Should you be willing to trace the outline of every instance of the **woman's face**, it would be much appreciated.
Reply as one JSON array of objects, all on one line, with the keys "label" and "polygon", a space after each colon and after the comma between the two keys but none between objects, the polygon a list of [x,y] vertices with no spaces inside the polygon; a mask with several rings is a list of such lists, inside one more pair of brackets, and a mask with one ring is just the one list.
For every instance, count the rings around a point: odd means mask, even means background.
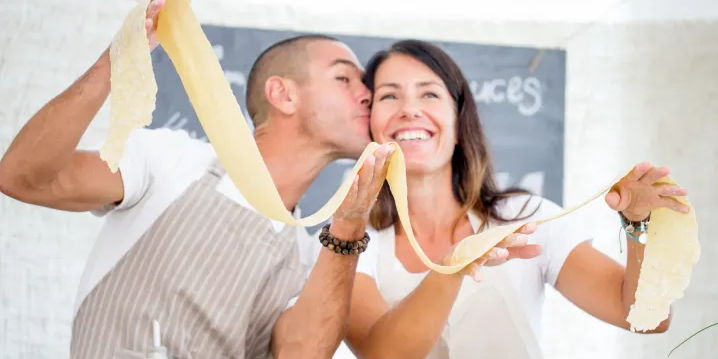
[{"label": "woman's face", "polygon": [[400,54],[392,54],[378,68],[375,76],[372,108],[371,112],[370,127],[375,142],[383,143],[395,141],[399,144],[404,154],[408,171],[428,173],[441,170],[449,166],[457,140],[455,104],[441,78],[421,62],[408,55]]}]

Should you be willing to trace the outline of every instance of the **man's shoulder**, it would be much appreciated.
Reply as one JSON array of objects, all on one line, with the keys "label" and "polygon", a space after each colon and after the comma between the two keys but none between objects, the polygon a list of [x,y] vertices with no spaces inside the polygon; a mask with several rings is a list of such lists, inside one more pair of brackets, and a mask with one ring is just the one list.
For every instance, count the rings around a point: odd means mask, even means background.
[{"label": "man's shoulder", "polygon": [[163,143],[168,142],[183,143],[201,145],[208,145],[208,142],[194,137],[184,129],[160,128],[146,128],[138,128],[132,131],[130,138],[136,141],[154,143]]},{"label": "man's shoulder", "polygon": [[186,167],[193,167],[196,165],[205,166],[213,159],[217,157],[209,143],[203,140],[192,137],[188,132],[182,129],[157,128],[157,129],[140,128],[133,131],[128,146],[135,146],[135,151],[140,151],[139,155],[145,157],[151,167],[157,167],[164,168],[168,170]]}]

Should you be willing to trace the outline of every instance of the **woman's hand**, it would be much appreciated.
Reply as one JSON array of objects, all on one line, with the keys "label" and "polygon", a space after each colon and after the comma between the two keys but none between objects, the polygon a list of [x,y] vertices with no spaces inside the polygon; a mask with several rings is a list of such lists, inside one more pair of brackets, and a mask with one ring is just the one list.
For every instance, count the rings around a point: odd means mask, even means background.
[{"label": "woman's hand", "polygon": [[[480,270],[481,266],[494,266],[502,264],[514,258],[527,259],[533,258],[541,254],[541,246],[534,244],[528,244],[529,236],[536,230],[537,226],[534,222],[526,224],[513,233],[506,237],[488,252],[464,268],[460,273],[464,275],[469,275],[477,282],[481,281]],[[444,261],[448,260],[453,251],[453,249]]]},{"label": "woman's hand", "polygon": [[635,166],[630,173],[617,182],[605,196],[606,203],[614,210],[622,212],[625,217],[631,221],[642,221],[648,217],[652,209],[664,207],[678,212],[685,213],[689,212],[689,207],[675,199],[674,196],[687,196],[687,190],[675,185],[656,183],[661,179],[669,175],[670,169],[666,167],[654,167],[648,162],[644,162]]}]

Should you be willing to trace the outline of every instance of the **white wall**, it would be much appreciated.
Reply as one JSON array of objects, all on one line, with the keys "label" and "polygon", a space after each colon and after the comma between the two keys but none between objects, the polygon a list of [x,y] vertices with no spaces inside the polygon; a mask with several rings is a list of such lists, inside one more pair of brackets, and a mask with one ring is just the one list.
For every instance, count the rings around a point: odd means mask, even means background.
[{"label": "white wall", "polygon": [[[641,159],[672,166],[675,178],[689,189],[699,217],[703,253],[685,297],[676,303],[672,328],[667,334],[648,336],[631,335],[596,321],[551,292],[547,298],[543,343],[547,358],[661,358],[685,337],[705,325],[718,321],[718,264],[718,230],[710,226],[718,214],[718,192],[714,185],[718,176],[718,83],[718,1],[633,0],[581,2],[562,0],[495,2],[420,1],[405,8],[402,2],[371,0],[351,3],[325,0],[300,4],[287,0],[242,1],[194,0],[194,7],[201,21],[210,24],[487,43],[566,48],[568,57],[567,76],[565,203],[578,201]],[[101,221],[87,214],[65,213],[23,204],[0,195],[0,358],[54,358],[67,357],[72,307],[79,275]],[[4,0],[0,5],[0,122],[0,154],[4,152],[25,121],[46,102],[76,79],[105,48],[133,1]],[[619,259],[616,216],[598,202],[581,212],[596,235],[595,246]],[[718,328],[703,333],[673,355],[677,358],[714,358],[710,343],[718,339]],[[102,141],[108,117],[103,111],[83,140],[84,145]]]}]

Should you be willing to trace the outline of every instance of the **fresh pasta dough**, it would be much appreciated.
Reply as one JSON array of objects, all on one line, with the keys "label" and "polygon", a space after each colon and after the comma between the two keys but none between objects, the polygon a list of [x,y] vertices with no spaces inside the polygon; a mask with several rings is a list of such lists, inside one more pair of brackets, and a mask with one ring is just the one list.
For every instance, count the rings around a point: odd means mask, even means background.
[{"label": "fresh pasta dough", "polygon": [[[168,0],[159,15],[157,33],[158,39],[173,63],[205,132],[232,181],[247,200],[257,211],[270,218],[292,225],[313,226],[329,218],[337,210],[347,193],[365,158],[379,147],[375,142],[368,145],[340,188],[322,208],[308,217],[296,219],[285,208],[244,117],[210,45],[187,0]],[[667,316],[670,303],[681,296],[689,281],[692,267],[697,262],[700,251],[695,214],[692,207],[689,214],[683,214],[660,208],[653,212],[636,297],[628,318],[634,330],[654,329]],[[106,160],[111,169],[116,170],[127,138],[132,129],[149,124],[154,107],[157,88],[152,69],[144,27],[145,11],[149,0],[143,0],[129,15],[114,41],[111,50],[112,71],[111,124],[107,142],[102,150],[102,158]],[[496,227],[465,238],[456,246],[448,265],[439,265],[429,259],[414,236],[408,211],[406,173],[403,155],[398,144],[390,159],[387,180],[395,200],[400,220],[412,247],[423,263],[433,270],[445,274],[455,273],[482,256],[507,236],[526,223],[520,222]],[[539,220],[538,225],[570,213],[607,192],[612,186],[607,186],[585,201],[552,217]],[[690,206],[686,198],[680,200]]]},{"label": "fresh pasta dough", "polygon": [[157,87],[153,72],[152,65],[145,28],[145,14],[147,6],[150,0],[141,0],[126,18],[121,29],[115,37],[110,47],[111,67],[110,129],[106,140],[100,151],[101,158],[106,161],[112,172],[116,172],[130,132],[135,128],[150,125],[155,105]]},{"label": "fresh pasta dough", "polygon": [[[631,306],[627,320],[631,325],[631,330],[637,330],[642,331],[654,329],[669,315],[671,302],[682,297],[685,289],[689,283],[693,266],[697,263],[700,255],[700,245],[698,239],[698,227],[695,211],[686,197],[678,197],[677,199],[691,208],[689,213],[685,214],[678,213],[666,208],[660,208],[652,210],[650,223],[647,233],[647,241],[635,296],[635,303]],[[661,182],[671,184],[676,183],[665,177]]]}]

